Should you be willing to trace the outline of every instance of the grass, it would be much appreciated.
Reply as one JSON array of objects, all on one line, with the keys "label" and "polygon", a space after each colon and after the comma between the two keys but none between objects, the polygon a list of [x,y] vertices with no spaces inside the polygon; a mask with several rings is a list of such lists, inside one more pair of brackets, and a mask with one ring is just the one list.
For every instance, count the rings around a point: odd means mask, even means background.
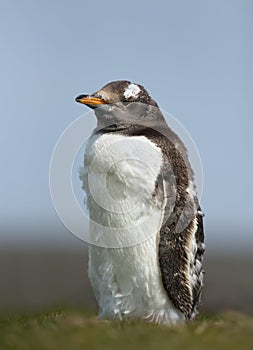
[{"label": "grass", "polygon": [[60,310],[31,315],[21,314],[7,318],[0,319],[0,350],[27,350],[32,349],[40,350],[44,349],[53,350],[59,349],[64,350],[95,350],[100,349],[107,350],[122,350],[129,349],[133,350],[150,349],[204,350],[218,349],[245,350],[253,349],[253,316],[232,312],[228,312],[214,316],[203,316],[196,322],[181,326],[166,327],[139,321],[123,322],[98,321],[94,315],[82,310]]}]

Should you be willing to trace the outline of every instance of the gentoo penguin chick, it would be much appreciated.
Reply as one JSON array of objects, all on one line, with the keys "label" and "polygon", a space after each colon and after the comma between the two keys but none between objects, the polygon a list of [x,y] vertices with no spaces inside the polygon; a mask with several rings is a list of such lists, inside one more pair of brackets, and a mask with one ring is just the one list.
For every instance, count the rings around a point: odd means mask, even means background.
[{"label": "gentoo penguin chick", "polygon": [[90,221],[89,276],[99,307],[100,318],[112,319],[139,318],[165,324],[174,324],[193,319],[197,316],[203,282],[204,273],[202,267],[203,254],[205,249],[202,216],[194,184],[194,176],[188,158],[186,148],[180,139],[168,126],[157,104],[149,95],[143,86],[122,80],[109,83],[92,95],[81,95],[76,98],[77,102],[82,103],[93,109],[97,118],[97,127],[93,132],[87,144],[84,159],[84,166],[79,174],[86,194],[86,204],[89,211]]}]

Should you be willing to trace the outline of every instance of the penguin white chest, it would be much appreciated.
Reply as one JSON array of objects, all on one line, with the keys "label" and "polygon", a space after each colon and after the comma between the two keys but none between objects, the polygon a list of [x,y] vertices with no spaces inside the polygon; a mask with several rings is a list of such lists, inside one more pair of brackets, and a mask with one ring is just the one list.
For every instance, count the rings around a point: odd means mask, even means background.
[{"label": "penguin white chest", "polygon": [[94,245],[89,246],[89,275],[100,309],[100,316],[106,318],[121,317],[131,317],[155,319],[159,322],[171,323],[183,319],[183,315],[172,306],[163,287],[161,279],[158,258],[158,235],[163,216],[163,210],[157,204],[154,197],[155,184],[163,161],[163,156],[160,148],[143,136],[134,136],[130,137],[111,133],[92,136],[87,144],[83,168],[80,174],[86,194],[86,200],[90,216],[90,240]]},{"label": "penguin white chest", "polygon": [[84,167],[81,172],[81,178],[83,181],[83,187],[86,192],[86,201],[90,216],[90,242],[105,247],[125,247],[139,243],[151,236],[153,234],[157,234],[158,224],[161,218],[161,211],[155,203],[154,193],[156,181],[163,161],[163,157],[160,148],[143,136],[126,137],[118,134],[107,133],[102,135],[95,135],[91,137],[87,145],[84,162]]}]

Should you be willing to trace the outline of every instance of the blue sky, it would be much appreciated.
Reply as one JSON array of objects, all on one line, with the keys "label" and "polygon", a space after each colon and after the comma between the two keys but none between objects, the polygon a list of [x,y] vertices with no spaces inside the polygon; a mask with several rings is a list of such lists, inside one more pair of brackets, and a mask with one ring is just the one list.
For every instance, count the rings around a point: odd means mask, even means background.
[{"label": "blue sky", "polygon": [[[104,2],[78,1],[24,1],[3,2],[1,6],[0,20],[1,114],[1,226],[31,227],[37,223],[59,226],[59,220],[52,205],[48,186],[49,161],[55,144],[62,131],[75,119],[86,111],[85,107],[75,103],[74,99],[77,94],[94,91],[110,81],[124,78],[144,85],[161,107],[176,117],[190,133],[200,152],[204,170],[204,189],[202,205],[206,214],[207,227],[239,228],[241,232],[250,231],[253,223],[252,186],[252,129],[253,124],[252,113],[252,67],[253,57],[252,40],[253,24],[252,17],[253,3],[249,0],[195,1],[109,1]],[[87,131],[95,127],[95,118],[87,120]]]}]

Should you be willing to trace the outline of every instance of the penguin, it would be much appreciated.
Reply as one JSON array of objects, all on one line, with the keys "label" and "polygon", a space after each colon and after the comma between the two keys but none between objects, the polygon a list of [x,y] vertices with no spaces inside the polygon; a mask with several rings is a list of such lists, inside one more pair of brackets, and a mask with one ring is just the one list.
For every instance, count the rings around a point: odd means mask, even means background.
[{"label": "penguin", "polygon": [[142,85],[123,80],[119,80],[107,84],[93,94],[84,94],[76,97],[76,102],[83,104],[94,110],[97,120],[97,126],[87,142],[84,157],[84,164],[80,171],[80,177],[86,196],[86,205],[88,209],[90,221],[89,233],[91,242],[88,247],[89,262],[88,267],[89,278],[99,307],[99,317],[103,319],[143,319],[161,324],[176,324],[196,319],[204,281],[203,258],[205,250],[203,223],[203,217],[194,183],[194,174],[189,161],[186,147],[178,136],[169,127],[158,105]]}]

